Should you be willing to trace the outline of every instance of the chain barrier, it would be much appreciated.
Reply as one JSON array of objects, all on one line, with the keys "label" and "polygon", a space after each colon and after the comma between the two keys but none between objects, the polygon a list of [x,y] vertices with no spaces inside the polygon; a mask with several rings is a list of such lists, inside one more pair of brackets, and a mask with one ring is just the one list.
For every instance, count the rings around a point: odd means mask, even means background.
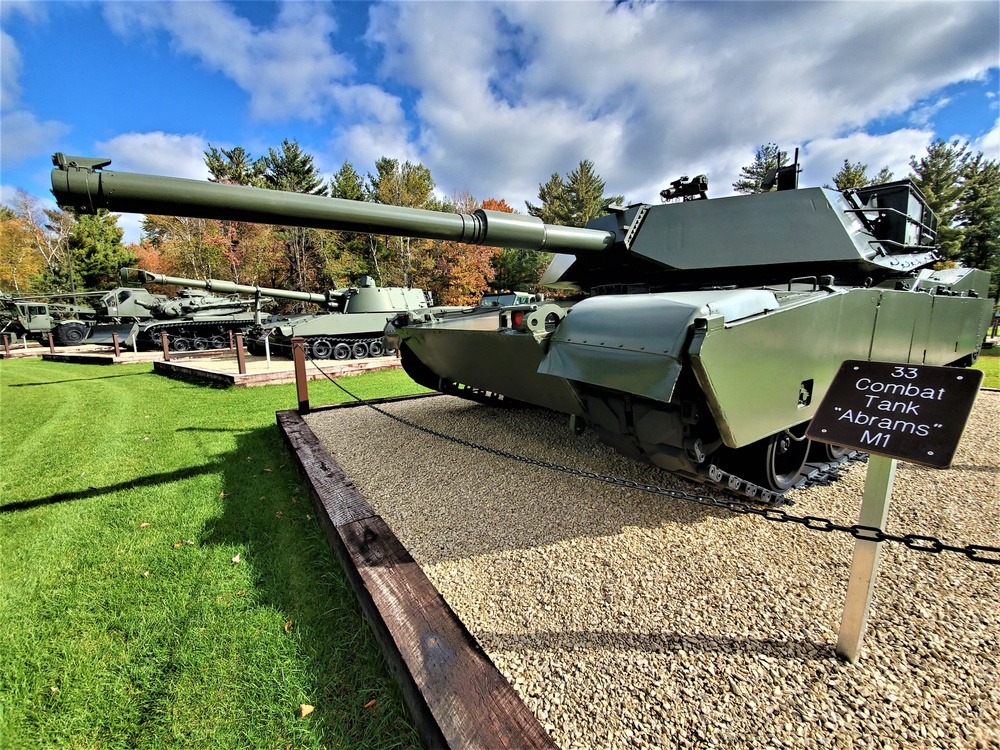
[{"label": "chain barrier", "polygon": [[897,535],[888,533],[877,527],[856,524],[847,526],[818,516],[798,516],[774,507],[757,507],[739,500],[725,500],[702,494],[694,494],[632,480],[625,480],[596,472],[575,468],[488,446],[444,433],[391,413],[352,393],[334,379],[309,357],[309,361],[332,383],[349,397],[390,419],[422,432],[458,445],[541,468],[621,487],[695,503],[703,506],[723,509],[736,514],[757,516],[771,522],[798,524],[810,530],[826,533],[839,532],[848,534],[857,540],[900,543],[912,550],[936,554],[946,551],[965,555],[969,560],[994,565],[1000,565],[1000,547],[972,544],[962,546],[947,544],[935,537],[916,534]]}]

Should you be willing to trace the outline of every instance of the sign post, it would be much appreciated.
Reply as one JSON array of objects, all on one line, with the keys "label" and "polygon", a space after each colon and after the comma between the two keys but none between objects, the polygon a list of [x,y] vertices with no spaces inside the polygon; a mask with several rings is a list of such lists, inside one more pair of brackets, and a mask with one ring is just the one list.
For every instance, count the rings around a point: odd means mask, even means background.
[{"label": "sign post", "polygon": [[[849,360],[843,363],[806,431],[806,436],[812,439],[869,452],[870,456],[858,525],[884,531],[898,459],[938,468],[950,466],[982,380],[983,372],[959,368]],[[852,663],[856,663],[865,632],[882,543],[875,537],[867,538],[862,531],[856,543],[836,653]]]}]

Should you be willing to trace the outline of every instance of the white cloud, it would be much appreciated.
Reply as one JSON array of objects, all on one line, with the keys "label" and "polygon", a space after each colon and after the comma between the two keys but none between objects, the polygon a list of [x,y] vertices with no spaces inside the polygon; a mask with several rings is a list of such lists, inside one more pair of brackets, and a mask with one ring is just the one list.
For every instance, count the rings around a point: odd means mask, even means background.
[{"label": "white cloud", "polygon": [[997,120],[993,128],[980,137],[973,141],[972,145],[973,151],[981,151],[987,159],[1000,161],[1000,120]]},{"label": "white cloud", "polygon": [[[13,38],[5,32],[0,31],[0,130],[3,136],[0,142],[0,169],[7,169],[12,165],[35,157],[48,150],[52,142],[68,131],[69,127],[58,121],[40,121],[35,114],[21,108],[21,91],[20,78],[22,71],[22,60],[20,52]],[[15,3],[12,7],[33,18],[31,4]],[[2,17],[8,17],[12,11],[5,3]]]},{"label": "white cloud", "polygon": [[19,81],[22,63],[20,53],[13,39],[6,32],[0,31],[0,106],[5,110],[17,106],[20,99],[21,91]]},{"label": "white cloud", "polygon": [[115,160],[108,169],[201,180],[206,180],[210,176],[204,158],[204,152],[208,147],[208,142],[200,135],[179,135],[160,132],[123,134],[102,142],[95,144],[95,155],[112,154]]},{"label": "white cloud", "polygon": [[[106,141],[95,144],[95,155],[114,155],[114,160],[108,169],[200,180],[208,179],[209,173],[204,161],[204,152],[208,146],[207,140],[197,135],[176,135],[159,132],[122,134]],[[119,215],[118,223],[124,232],[123,241],[127,244],[140,242],[142,215],[124,213]]]},{"label": "white cloud", "polygon": [[329,38],[337,27],[328,5],[300,2],[283,3],[273,26],[265,29],[255,27],[246,19],[237,15],[231,5],[213,2],[140,3],[114,2],[105,5],[105,18],[115,33],[125,37],[141,31],[149,33],[165,31],[175,49],[198,59],[211,70],[221,72],[249,94],[251,116],[266,120],[310,119],[320,117],[330,107],[330,97],[338,81],[354,72],[350,60],[330,47]]},{"label": "white cloud", "polygon": [[[515,205],[533,196],[552,171],[568,172],[583,158],[591,158],[611,191],[647,201],[679,174],[709,171],[713,195],[724,195],[759,143],[776,142],[784,148],[817,142],[806,151],[821,158],[836,144],[864,149],[838,157],[889,164],[901,171],[922,131],[908,129],[870,141],[853,135],[874,119],[900,115],[947,84],[980,76],[997,62],[996,5],[976,2],[928,3],[677,3],[622,5],[583,3],[392,3],[375,8],[368,39],[385,50],[382,72],[418,90],[416,141],[438,182],[467,188],[478,197],[502,195]],[[441,29],[447,29],[447,45],[442,45]]]},{"label": "white cloud", "polygon": [[59,121],[39,121],[35,115],[26,111],[14,111],[9,113],[5,111],[0,118],[0,130],[3,136],[0,151],[0,167],[5,168],[17,163],[37,157],[41,154],[51,154],[51,145],[69,131],[69,127]]},{"label": "white cloud", "polygon": [[882,135],[871,135],[860,132],[837,138],[820,138],[809,142],[799,158],[803,161],[803,171],[800,177],[802,186],[814,186],[832,183],[833,177],[842,167],[845,159],[853,163],[860,162],[868,165],[867,174],[872,178],[886,165],[893,173],[894,179],[904,179],[910,172],[909,160],[913,156],[919,158],[926,153],[926,147],[934,138],[933,131],[905,129]]}]

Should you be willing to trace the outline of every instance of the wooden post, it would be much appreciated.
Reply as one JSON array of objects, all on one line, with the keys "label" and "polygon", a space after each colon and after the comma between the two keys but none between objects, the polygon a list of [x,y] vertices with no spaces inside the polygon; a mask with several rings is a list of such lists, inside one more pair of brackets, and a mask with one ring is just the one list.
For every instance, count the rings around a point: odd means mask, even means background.
[{"label": "wooden post", "polygon": [[161,341],[164,361],[170,361],[168,334],[164,329],[161,333]]},{"label": "wooden post", "polygon": [[228,332],[229,342],[229,346],[230,350],[234,350],[234,341],[232,328],[227,331]]},{"label": "wooden post", "polygon": [[2,337],[5,356],[10,357],[10,347],[9,338],[5,333]]},{"label": "wooden post", "polygon": [[299,404],[298,409],[300,414],[306,414],[310,411],[308,392],[308,383],[306,374],[305,355],[305,340],[301,337],[294,337],[291,339],[297,394]]},{"label": "wooden post", "polygon": [[112,338],[115,355],[116,358],[120,358],[121,354],[120,349],[119,337],[117,332],[112,332]]},{"label": "wooden post", "polygon": [[236,333],[235,337],[236,343],[236,349],[239,374],[246,374],[246,361],[242,333]]},{"label": "wooden post", "polygon": [[[872,595],[883,542],[857,539],[851,569],[842,621],[835,650],[838,655],[852,663],[856,663],[866,629]],[[858,524],[862,526],[875,527],[884,531],[897,463],[896,459],[870,453],[864,491]]]},{"label": "wooden post", "polygon": [[55,352],[53,334],[49,331],[48,337],[48,341],[49,345],[50,353],[54,354]]}]

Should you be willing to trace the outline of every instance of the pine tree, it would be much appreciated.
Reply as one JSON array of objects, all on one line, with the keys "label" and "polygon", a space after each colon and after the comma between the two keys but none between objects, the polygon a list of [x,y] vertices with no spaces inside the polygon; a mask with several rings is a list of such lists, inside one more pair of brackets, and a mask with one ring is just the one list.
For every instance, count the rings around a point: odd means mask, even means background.
[{"label": "pine tree", "polygon": [[572,221],[572,210],[570,204],[570,198],[568,189],[561,176],[554,172],[548,182],[544,184],[540,184],[538,196],[541,204],[536,206],[526,201],[526,207],[529,215],[537,217],[547,224],[570,225]]},{"label": "pine tree", "polygon": [[990,271],[992,275],[991,296],[1000,303],[1000,226],[1000,163],[993,160],[986,160],[981,152],[966,161],[963,176],[963,190],[956,215],[957,222],[962,229],[961,243],[958,252],[958,259],[965,265]]},{"label": "pine tree", "polygon": [[[886,165],[873,177],[869,177],[867,173],[868,165],[860,162],[851,163],[846,158],[842,167],[833,178],[833,185],[835,189],[843,191],[853,188],[859,188],[891,181],[893,175]],[[831,185],[823,185],[828,189]]]},{"label": "pine tree", "polygon": [[544,223],[551,224],[581,227],[591,220],[603,214],[604,210],[609,204],[624,201],[622,196],[604,196],[605,182],[594,170],[594,163],[589,160],[582,160],[577,167],[564,179],[554,172],[549,181],[543,185],[539,185],[539,197],[541,204],[537,206],[526,201],[526,206],[529,214],[541,218]]},{"label": "pine tree", "polygon": [[284,139],[279,153],[272,148],[264,159],[263,175],[266,186],[275,189],[318,195],[327,195],[327,189],[312,156],[304,152],[296,141]]},{"label": "pine tree", "polygon": [[[336,252],[329,258],[324,275],[329,278],[333,286],[344,286],[357,277],[367,275],[380,279],[378,260],[370,251],[373,246],[367,235],[353,232],[336,232]],[[364,183],[361,177],[349,162],[345,161],[339,170],[332,178],[329,185],[329,193],[331,197],[348,200],[363,201],[365,197]]]},{"label": "pine tree", "polygon": [[765,178],[771,170],[785,166],[788,162],[787,152],[779,150],[776,144],[768,143],[761,146],[757,149],[753,163],[741,168],[741,177],[732,184],[733,188],[737,193],[748,194],[760,193],[766,191],[763,184]]},{"label": "pine tree", "polygon": [[956,223],[962,197],[965,191],[964,178],[971,155],[967,144],[957,140],[948,143],[939,138],[927,147],[927,154],[918,161],[914,155],[910,160],[911,173],[910,178],[922,192],[938,220],[937,244],[945,259],[955,259],[962,244],[963,229]]},{"label": "pine tree", "polygon": [[211,174],[211,181],[223,183],[263,187],[264,183],[263,176],[266,164],[264,156],[254,160],[249,152],[239,146],[229,150],[219,150],[209,144],[209,149],[204,152],[205,162]]},{"label": "pine tree", "polygon": [[70,288],[74,291],[103,289],[117,285],[120,267],[134,265],[138,257],[122,245],[123,229],[116,224],[118,216],[101,208],[96,215],[80,215],[69,238],[69,249],[70,265],[68,269]]}]

